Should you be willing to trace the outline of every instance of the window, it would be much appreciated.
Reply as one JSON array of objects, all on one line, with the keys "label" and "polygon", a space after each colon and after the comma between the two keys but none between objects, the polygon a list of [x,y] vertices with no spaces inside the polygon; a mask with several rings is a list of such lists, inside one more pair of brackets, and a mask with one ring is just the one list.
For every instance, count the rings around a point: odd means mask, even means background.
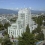
[{"label": "window", "polygon": [[36,25],[35,23],[34,25]]},{"label": "window", "polygon": [[14,36],[14,32],[13,30],[13,34]]},{"label": "window", "polygon": [[15,38],[16,36],[16,29],[15,31]]},{"label": "window", "polygon": [[12,31],[11,34],[12,36]]},{"label": "window", "polygon": [[10,35],[10,31],[9,29],[9,33]]},{"label": "window", "polygon": [[26,14],[21,14],[21,19],[24,19],[24,15]]},{"label": "window", "polygon": [[32,28],[33,30],[33,27]]},{"label": "window", "polygon": [[17,31],[17,36],[18,34],[18,29]]},{"label": "window", "polygon": [[20,34],[20,29],[19,31],[19,36]]},{"label": "window", "polygon": [[13,29],[14,27],[16,30],[17,26],[18,25],[13,25]]},{"label": "window", "polygon": [[15,36],[16,34],[16,29],[15,31]]},{"label": "window", "polygon": [[21,33],[22,35],[22,30]]}]

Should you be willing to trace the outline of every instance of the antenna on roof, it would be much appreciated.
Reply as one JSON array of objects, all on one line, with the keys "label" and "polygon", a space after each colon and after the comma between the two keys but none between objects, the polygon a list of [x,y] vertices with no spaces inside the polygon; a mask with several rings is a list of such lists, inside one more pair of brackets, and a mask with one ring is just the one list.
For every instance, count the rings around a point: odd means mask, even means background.
[{"label": "antenna on roof", "polygon": [[24,9],[25,7],[25,2],[24,4]]}]

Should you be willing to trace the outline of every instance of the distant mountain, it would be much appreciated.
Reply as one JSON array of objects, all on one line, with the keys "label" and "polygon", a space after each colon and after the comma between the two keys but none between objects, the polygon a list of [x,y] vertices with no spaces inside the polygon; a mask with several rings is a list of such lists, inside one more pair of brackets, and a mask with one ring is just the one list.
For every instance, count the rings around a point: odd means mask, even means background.
[{"label": "distant mountain", "polygon": [[16,9],[15,11],[7,9],[0,9],[0,14],[10,14],[15,13],[13,14],[18,14],[18,11]]},{"label": "distant mountain", "polygon": [[[4,9],[0,9],[0,14],[10,14],[15,13],[13,14],[18,14],[18,10],[13,11],[15,10]],[[45,11],[43,11],[31,10],[31,13],[34,14],[45,13]]]},{"label": "distant mountain", "polygon": [[45,13],[45,11],[41,11],[35,10],[31,10],[32,15],[33,14],[36,14]]}]

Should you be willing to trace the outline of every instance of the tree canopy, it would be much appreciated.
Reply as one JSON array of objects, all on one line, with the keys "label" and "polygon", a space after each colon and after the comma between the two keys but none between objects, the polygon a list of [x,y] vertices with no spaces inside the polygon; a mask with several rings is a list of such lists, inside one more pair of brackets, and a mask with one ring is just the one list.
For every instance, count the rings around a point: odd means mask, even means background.
[{"label": "tree canopy", "polygon": [[37,40],[44,40],[44,34],[43,33],[39,33],[36,37]]},{"label": "tree canopy", "polygon": [[23,37],[19,37],[19,45],[35,45],[35,41],[34,36],[33,34],[29,34],[25,32],[22,36]]},{"label": "tree canopy", "polygon": [[30,30],[29,25],[27,25],[26,30],[27,33],[30,33]]},{"label": "tree canopy", "polygon": [[22,37],[19,37],[19,41],[18,45],[35,45],[35,39],[33,34],[31,33],[30,32],[29,26],[27,24],[26,31],[26,32],[22,34]]},{"label": "tree canopy", "polygon": [[9,28],[7,27],[11,25],[9,23],[5,23],[4,26],[5,29]]},{"label": "tree canopy", "polygon": [[36,29],[32,31],[33,35],[35,33],[40,33],[41,32],[41,28],[39,24]]},{"label": "tree canopy", "polygon": [[45,17],[41,16],[37,17],[34,17],[32,18],[37,24],[41,26],[42,25],[42,21],[45,20]]},{"label": "tree canopy", "polygon": [[12,45],[12,43],[9,38],[5,38],[5,40],[4,38],[1,44],[4,45]]},{"label": "tree canopy", "polygon": [[40,26],[39,26],[34,30],[31,32],[34,34],[36,34],[35,39],[38,40],[44,40],[44,35],[42,31]]},{"label": "tree canopy", "polygon": [[4,26],[0,23],[0,31],[3,30],[4,30]]}]

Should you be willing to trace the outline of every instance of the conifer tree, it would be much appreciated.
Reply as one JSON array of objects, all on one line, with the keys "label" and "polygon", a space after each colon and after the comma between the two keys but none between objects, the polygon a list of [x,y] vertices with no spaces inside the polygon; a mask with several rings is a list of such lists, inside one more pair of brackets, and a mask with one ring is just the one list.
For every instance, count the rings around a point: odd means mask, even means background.
[{"label": "conifer tree", "polygon": [[26,30],[27,33],[30,33],[30,30],[29,25],[27,25]]}]

